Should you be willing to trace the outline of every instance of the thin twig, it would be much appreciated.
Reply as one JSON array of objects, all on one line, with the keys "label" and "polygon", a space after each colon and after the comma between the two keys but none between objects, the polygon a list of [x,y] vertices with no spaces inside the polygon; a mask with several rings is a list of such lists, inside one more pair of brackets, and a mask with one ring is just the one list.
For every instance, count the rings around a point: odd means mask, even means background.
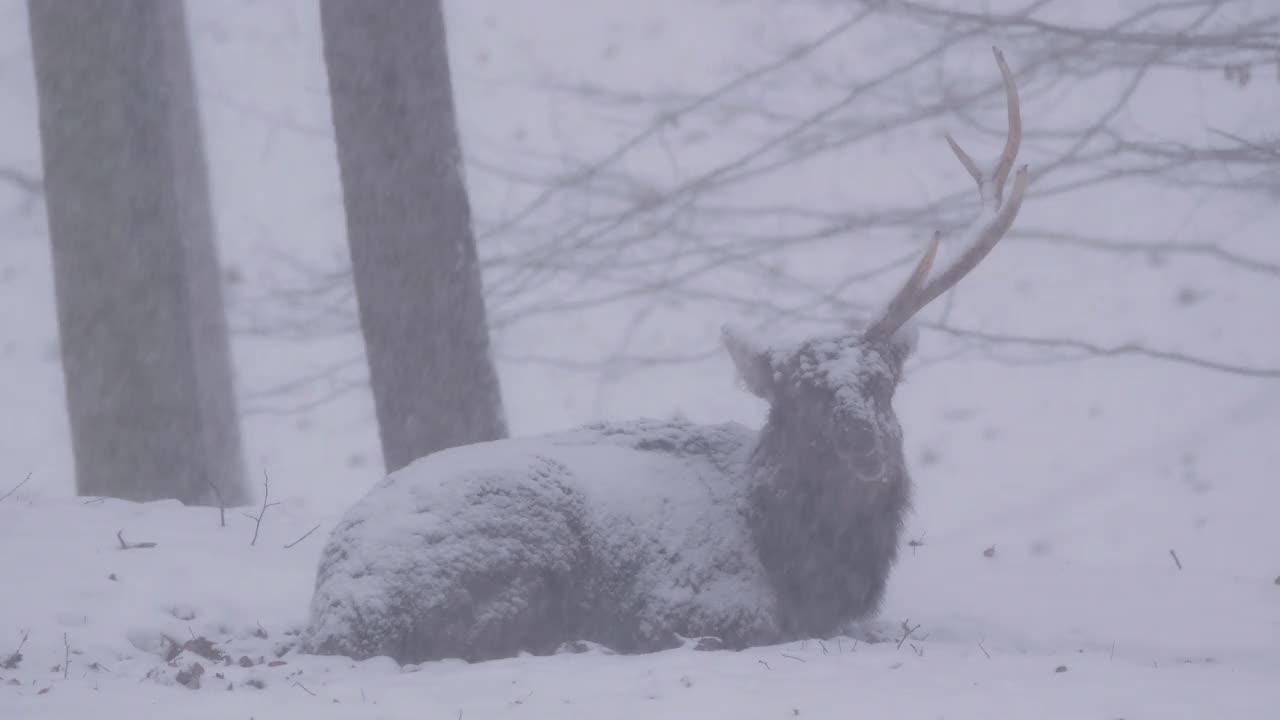
[{"label": "thin twig", "polygon": [[65,681],[68,677],[69,672],[70,654],[70,648],[68,636],[66,632],[63,633],[64,649],[64,653],[63,676]]},{"label": "thin twig", "polygon": [[1178,570],[1183,570],[1183,566],[1175,550],[1171,548],[1169,552],[1176,565]]},{"label": "thin twig", "polygon": [[220,515],[220,528],[226,528],[225,515],[226,508],[223,496],[220,489],[210,476],[206,475],[205,479],[211,489],[218,504]]},{"label": "thin twig", "polygon": [[317,694],[309,689],[304,685],[300,682],[295,680],[294,685],[298,687],[310,695],[316,698]]},{"label": "thin twig", "polygon": [[321,527],[317,524],[309,530],[303,535],[297,539],[283,546],[283,549],[289,549],[300,543]]},{"label": "thin twig", "polygon": [[256,540],[258,539],[261,523],[267,509],[280,503],[272,503],[268,502],[269,496],[269,476],[266,470],[263,471],[264,479],[264,491],[263,502],[259,513],[256,517],[252,516],[247,516],[255,520],[255,528],[250,545],[252,547],[256,545]]},{"label": "thin twig", "polygon": [[31,479],[32,473],[29,472],[24,479],[11,489],[2,495],[0,495],[0,503],[15,493]]},{"label": "thin twig", "polygon": [[1103,346],[1075,339],[1025,336],[987,332],[971,329],[964,329],[933,323],[921,322],[921,327],[947,335],[995,344],[1018,345],[1056,349],[1075,352],[1087,357],[1109,357],[1134,356],[1180,364],[1239,376],[1262,378],[1280,378],[1280,367],[1256,366],[1241,365],[1169,351],[1153,349],[1134,343],[1128,343],[1112,346]]},{"label": "thin twig", "polygon": [[42,196],[44,192],[43,182],[39,177],[33,176],[17,169],[8,166],[0,167],[0,179],[34,196]]},{"label": "thin twig", "polygon": [[904,634],[897,644],[897,649],[900,649],[907,639],[911,637],[921,626],[920,623],[913,627],[909,626],[909,619],[903,621],[902,626]]}]

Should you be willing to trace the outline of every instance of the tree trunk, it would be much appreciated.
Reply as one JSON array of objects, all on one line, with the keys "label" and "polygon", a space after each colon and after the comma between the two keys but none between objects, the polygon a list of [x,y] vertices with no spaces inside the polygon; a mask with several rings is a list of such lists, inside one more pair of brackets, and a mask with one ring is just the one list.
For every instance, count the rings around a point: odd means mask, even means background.
[{"label": "tree trunk", "polygon": [[79,493],[142,501],[174,498],[186,503],[247,502],[232,370],[211,215],[207,175],[182,3],[169,0],[29,0],[29,20],[38,93],[39,116],[63,366]]},{"label": "tree trunk", "polygon": [[498,379],[492,361],[481,279],[461,163],[441,2],[420,0],[321,0],[321,22],[356,290],[386,468],[390,472],[443,448],[504,437],[506,429]]}]

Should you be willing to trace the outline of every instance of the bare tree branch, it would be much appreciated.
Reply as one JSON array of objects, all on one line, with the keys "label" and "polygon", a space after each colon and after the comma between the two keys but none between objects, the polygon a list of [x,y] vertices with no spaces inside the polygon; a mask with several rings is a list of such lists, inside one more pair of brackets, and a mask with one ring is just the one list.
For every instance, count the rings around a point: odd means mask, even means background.
[{"label": "bare tree branch", "polygon": [[32,473],[28,472],[24,479],[8,491],[1,495],[0,496],[0,502],[1,502],[13,495],[31,479]]},{"label": "bare tree branch", "polygon": [[[1111,22],[1069,21],[1056,0],[1031,0],[1008,12],[958,7],[952,2],[844,0],[833,4],[830,28],[787,47],[700,93],[681,88],[648,91],[548,81],[544,87],[585,109],[616,110],[640,119],[624,141],[595,154],[570,147],[467,160],[477,175],[527,196],[511,214],[479,221],[490,318],[497,332],[546,317],[624,307],[631,318],[595,357],[553,355],[532,347],[498,355],[505,362],[542,364],[610,376],[658,365],[703,362],[719,351],[713,347],[657,348],[636,339],[667,313],[728,308],[766,324],[829,326],[863,307],[860,299],[912,258],[935,229],[950,234],[967,223],[973,201],[968,187],[848,209],[824,193],[791,192],[792,178],[839,157],[855,164],[881,146],[915,144],[923,134],[943,140],[939,122],[959,119],[966,131],[994,141],[1004,135],[1002,83],[960,72],[971,41],[999,36],[1023,90],[1024,107],[1045,116],[1024,131],[1024,148],[1036,154],[1028,204],[1091,197],[1084,193],[1162,189],[1192,205],[1213,194],[1255,202],[1261,219],[1280,195],[1280,142],[1212,127],[1197,135],[1157,137],[1131,120],[1132,111],[1154,79],[1176,76],[1194,85],[1207,72],[1221,77],[1223,94],[1254,84],[1280,58],[1280,7],[1247,0],[1156,0],[1118,9]],[[1192,243],[1120,223],[1098,230],[1087,223],[1051,217],[1009,235],[1035,253],[1061,247],[1097,255],[1175,257],[1244,272],[1266,283],[1280,278],[1280,264],[1259,245],[1200,234]],[[346,267],[294,268],[299,287],[264,300],[272,308],[243,326],[248,333],[299,339],[354,333],[358,326]],[[967,346],[1040,348],[1051,361],[1130,356],[1247,377],[1275,378],[1276,370],[1137,345],[1101,346],[1081,338],[1038,338],[952,327],[945,319],[924,331],[965,340]],[[312,408],[364,386],[358,362],[321,368],[304,378],[258,393],[262,413]],[[880,55],[864,50],[859,63],[847,63],[850,47],[887,26],[913,42]],[[835,277],[825,249],[836,242],[859,269]],[[715,151],[677,144],[676,127],[714,143]],[[668,159],[668,171],[634,171],[635,158]],[[1061,97],[1083,94],[1091,99],[1060,114]]]},{"label": "bare tree branch", "polygon": [[0,179],[12,185],[31,196],[42,197],[44,193],[43,181],[39,178],[12,167],[0,166]]},{"label": "bare tree branch", "polygon": [[989,344],[1027,346],[1047,349],[1072,351],[1080,357],[1109,357],[1132,356],[1164,361],[1227,374],[1256,378],[1280,378],[1280,367],[1252,367],[1170,351],[1154,349],[1135,343],[1128,343],[1112,346],[1104,346],[1076,339],[1023,336],[958,328],[939,324],[922,323],[922,327],[954,337],[979,340]]}]

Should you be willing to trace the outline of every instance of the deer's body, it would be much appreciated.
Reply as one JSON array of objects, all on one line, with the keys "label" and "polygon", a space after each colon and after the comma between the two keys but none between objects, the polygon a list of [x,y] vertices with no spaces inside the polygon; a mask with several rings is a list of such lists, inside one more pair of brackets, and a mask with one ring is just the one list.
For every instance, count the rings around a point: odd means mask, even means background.
[{"label": "deer's body", "polygon": [[939,241],[936,235],[902,288],[865,327],[792,345],[753,341],[727,329],[723,339],[745,388],[769,404],[768,419],[757,434],[741,426],[645,421],[592,426],[550,436],[485,443],[434,453],[389,476],[348,512],[333,532],[322,556],[303,649],[363,657],[386,654],[404,663],[454,656],[471,660],[553,651],[565,642],[592,641],[624,653],[675,647],[681,637],[715,636],[730,648],[829,635],[878,609],[898,553],[911,487],[892,401],[915,337],[903,328],[910,318],[972,270],[1008,230],[1017,214],[1028,179],[1025,165],[1016,172],[1008,200],[1003,198],[1022,131],[1016,86],[998,50],[1009,105],[1009,137],[994,169],[986,173],[948,137],[953,150],[979,186],[982,212],[974,222],[972,237],[956,260],[931,277]]},{"label": "deer's body", "polygon": [[[878,607],[897,548],[910,489],[898,441],[877,444],[877,437],[899,437],[887,396],[884,401],[847,407],[850,453],[807,425],[821,418],[775,406],[760,434],[738,424],[710,425],[655,421],[602,424],[548,436],[477,444],[432,454],[391,475],[346,514],[324,550],[305,644],[315,652],[356,656],[388,655],[406,663],[453,656],[473,660],[552,651],[565,642],[591,641],[625,653],[674,648],[682,637],[716,636],[730,649],[834,633]],[[864,384],[893,389],[895,368],[888,362],[836,363],[850,349],[816,343],[810,379],[817,393],[830,382],[849,383],[849,397],[862,399]]]},{"label": "deer's body", "polygon": [[716,635],[741,646],[775,636],[773,600],[762,568],[749,549],[743,490],[752,433],[742,426],[698,426],[644,421],[592,427],[545,437],[474,445],[436,453],[397,472],[348,512],[323,555],[306,643],[316,651],[362,657],[384,654],[406,663],[449,656],[477,660],[528,652],[549,653],[565,641],[593,641],[621,652],[644,652],[673,646],[675,633],[692,636]]}]

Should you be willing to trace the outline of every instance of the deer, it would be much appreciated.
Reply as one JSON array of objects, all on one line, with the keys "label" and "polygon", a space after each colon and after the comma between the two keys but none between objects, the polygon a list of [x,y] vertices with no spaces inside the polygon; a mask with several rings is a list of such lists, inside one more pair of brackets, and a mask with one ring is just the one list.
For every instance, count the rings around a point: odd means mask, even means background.
[{"label": "deer", "polygon": [[947,144],[978,187],[979,211],[953,260],[935,269],[941,235],[935,232],[904,282],[871,318],[835,333],[792,343],[767,343],[726,325],[721,340],[744,388],[770,406],[758,431],[737,423],[706,424],[648,419],[597,423],[535,437],[498,439],[434,452],[385,477],[343,515],[322,549],[308,619],[300,640],[302,652],[363,658],[386,655],[403,664],[451,658],[474,662],[526,654],[541,655],[593,646],[617,653],[648,653],[689,645],[733,650],[836,635],[880,611],[912,501],[912,484],[892,400],[919,334],[911,319],[973,270],[1012,227],[1029,183],[1026,164],[1014,169],[1022,132],[1018,87],[1000,49],[992,48],[1007,98],[1008,129],[1003,151],[986,171],[947,133]]}]

